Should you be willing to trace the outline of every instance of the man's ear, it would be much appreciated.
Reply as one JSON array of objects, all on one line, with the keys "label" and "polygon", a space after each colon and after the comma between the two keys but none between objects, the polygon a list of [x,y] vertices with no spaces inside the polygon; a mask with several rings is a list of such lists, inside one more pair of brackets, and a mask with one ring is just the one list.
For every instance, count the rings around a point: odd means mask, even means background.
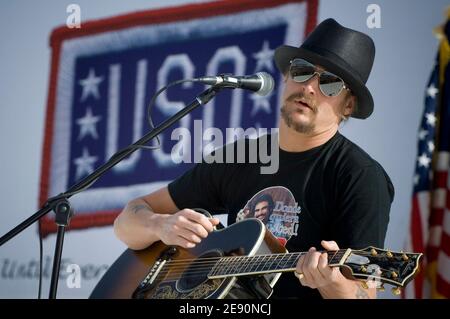
[{"label": "man's ear", "polygon": [[345,103],[343,113],[343,115],[347,117],[351,115],[354,111],[356,106],[356,96],[352,95],[348,96]]}]

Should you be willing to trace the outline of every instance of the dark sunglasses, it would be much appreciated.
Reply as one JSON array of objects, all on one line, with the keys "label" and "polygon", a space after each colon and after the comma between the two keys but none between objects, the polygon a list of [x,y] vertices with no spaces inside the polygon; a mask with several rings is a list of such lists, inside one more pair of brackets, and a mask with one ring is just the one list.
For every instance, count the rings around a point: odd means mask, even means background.
[{"label": "dark sunglasses", "polygon": [[316,66],[305,60],[297,58],[290,62],[290,68],[289,70],[291,78],[296,82],[300,83],[304,83],[312,78],[317,74],[319,77],[319,87],[322,93],[326,96],[336,96],[340,94],[343,89],[349,89],[341,78],[334,74],[327,71],[318,71]]}]

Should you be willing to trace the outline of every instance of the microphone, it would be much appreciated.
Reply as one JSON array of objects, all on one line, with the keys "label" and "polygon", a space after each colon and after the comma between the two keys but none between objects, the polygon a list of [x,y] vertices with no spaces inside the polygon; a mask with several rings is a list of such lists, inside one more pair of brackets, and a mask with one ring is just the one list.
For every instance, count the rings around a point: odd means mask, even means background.
[{"label": "microphone", "polygon": [[239,88],[253,91],[257,94],[263,96],[267,95],[273,90],[274,86],[274,81],[273,77],[269,74],[265,72],[259,72],[253,75],[238,76],[225,74],[217,76],[209,76],[197,78],[194,79],[195,82],[200,82],[209,85],[215,85],[227,87],[232,88]]}]

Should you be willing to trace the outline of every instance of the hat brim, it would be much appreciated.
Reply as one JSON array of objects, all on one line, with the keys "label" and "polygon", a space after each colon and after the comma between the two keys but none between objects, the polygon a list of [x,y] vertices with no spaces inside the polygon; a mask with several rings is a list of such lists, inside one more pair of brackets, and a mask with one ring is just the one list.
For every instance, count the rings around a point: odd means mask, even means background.
[{"label": "hat brim", "polygon": [[280,71],[284,74],[288,69],[292,60],[296,58],[302,58],[313,64],[319,65],[329,71],[341,77],[357,98],[356,108],[351,117],[362,119],[369,117],[373,111],[374,104],[372,96],[370,92],[363,82],[353,75],[344,65],[344,63],[339,63],[341,59],[337,57],[333,59],[308,50],[308,49],[300,47],[300,48],[285,45],[276,49],[274,56],[275,63]]}]

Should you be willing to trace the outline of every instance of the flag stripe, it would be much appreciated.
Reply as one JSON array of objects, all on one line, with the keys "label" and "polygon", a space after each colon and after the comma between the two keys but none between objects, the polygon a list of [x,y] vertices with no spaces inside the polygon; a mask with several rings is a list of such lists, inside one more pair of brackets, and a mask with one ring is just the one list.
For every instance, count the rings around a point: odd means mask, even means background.
[{"label": "flag stripe", "polygon": [[450,257],[443,252],[441,252],[439,253],[438,262],[438,269],[440,270],[439,273],[442,279],[448,282],[450,282]]},{"label": "flag stripe", "polygon": [[[443,231],[441,237],[441,241],[440,246],[441,252],[447,256],[447,257],[450,256],[450,235],[445,231]],[[450,270],[450,262],[449,264],[449,272]],[[447,214],[449,214],[448,212]]]},{"label": "flag stripe", "polygon": [[429,223],[430,227],[435,226],[441,226],[443,221],[444,212],[444,208],[433,208],[430,217]]},{"label": "flag stripe", "polygon": [[424,249],[424,247],[422,231],[422,219],[419,210],[419,205],[417,196],[414,196],[413,199],[412,215],[411,226],[411,231],[413,235],[412,237],[413,249],[421,251],[425,250]]}]

